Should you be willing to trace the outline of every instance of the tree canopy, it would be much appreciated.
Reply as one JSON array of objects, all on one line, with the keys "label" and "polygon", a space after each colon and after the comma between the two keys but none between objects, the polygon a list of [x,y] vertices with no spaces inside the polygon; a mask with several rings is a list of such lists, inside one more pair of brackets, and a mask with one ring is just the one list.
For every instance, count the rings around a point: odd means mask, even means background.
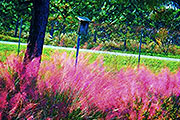
[{"label": "tree canopy", "polygon": [[[148,31],[152,29],[155,35],[159,29],[164,28],[174,35],[177,33],[180,27],[180,0],[160,0],[162,1],[156,0],[100,0],[102,1],[94,0],[88,0],[84,1],[74,0],[50,0],[49,3],[49,14],[48,21],[46,29],[46,32],[49,32],[51,36],[59,36],[63,33],[67,33],[77,31],[78,23],[77,16],[83,16],[87,17],[93,21],[93,26],[91,25],[91,29],[90,34],[96,34],[99,38],[107,40],[111,40],[115,36],[125,36],[125,37],[129,34],[133,33],[135,36],[137,32],[138,33],[140,28],[145,28],[146,32],[145,35],[148,36]],[[0,3],[1,8],[0,9],[1,14],[0,15],[1,19],[0,20],[0,26],[1,33],[5,34],[10,32],[10,33],[14,32],[16,36],[19,23],[21,18],[23,18],[23,33],[29,35],[28,33],[31,33],[32,28],[30,26],[30,19],[37,19],[32,17],[34,13],[34,8],[33,4],[36,0],[16,0],[12,1],[8,0],[1,0]],[[150,39],[154,40],[155,38],[151,35]]]}]

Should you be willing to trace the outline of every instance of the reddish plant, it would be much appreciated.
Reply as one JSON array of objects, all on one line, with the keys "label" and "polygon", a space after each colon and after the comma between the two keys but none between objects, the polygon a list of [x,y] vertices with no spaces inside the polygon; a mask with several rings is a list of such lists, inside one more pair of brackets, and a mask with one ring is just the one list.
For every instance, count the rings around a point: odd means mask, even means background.
[{"label": "reddish plant", "polygon": [[[79,59],[78,66],[74,67],[75,60],[72,52],[69,56],[67,53],[60,53],[56,52],[48,61],[42,61],[39,71],[38,70],[37,62],[33,61],[28,65],[26,72],[22,75],[22,59],[18,57],[8,57],[7,62],[3,63],[0,63],[0,83],[2,83],[0,89],[0,96],[2,99],[0,106],[0,115],[5,114],[11,118],[15,117],[20,118],[25,116],[28,119],[45,119],[66,118],[75,110],[81,110],[86,119],[88,119],[93,111],[96,113],[101,110],[107,114],[106,119],[110,119],[116,117],[122,119],[146,119],[163,118],[165,114],[169,115],[168,110],[161,106],[166,103],[168,98],[172,96],[179,96],[180,80],[180,70],[173,74],[166,68],[162,70],[159,74],[155,74],[142,65],[139,69],[122,69],[117,72],[108,72],[104,66],[102,58],[98,57],[93,63],[89,63],[89,58],[88,54],[82,53],[80,54]],[[176,111],[173,115],[179,114],[180,111]],[[43,116],[43,112],[48,116]],[[176,103],[172,101],[172,105]],[[51,116],[55,114],[58,116]],[[62,92],[64,96],[61,96]],[[57,95],[57,93],[61,95]]]}]

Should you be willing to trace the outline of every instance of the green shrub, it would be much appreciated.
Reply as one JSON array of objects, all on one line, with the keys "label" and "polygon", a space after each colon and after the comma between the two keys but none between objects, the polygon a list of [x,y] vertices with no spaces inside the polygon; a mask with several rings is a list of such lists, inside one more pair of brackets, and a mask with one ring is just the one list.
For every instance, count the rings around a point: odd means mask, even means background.
[{"label": "green shrub", "polygon": [[70,47],[74,47],[76,45],[77,39],[77,35],[74,31],[73,33],[69,33],[63,34],[62,35],[60,42],[61,46]]},{"label": "green shrub", "polygon": [[45,38],[44,44],[49,45],[61,46],[68,47],[74,47],[76,44],[77,39],[77,35],[74,31],[73,33],[67,33],[63,34],[63,32],[59,37],[59,39],[56,35],[54,38],[48,33],[46,33]]},{"label": "green shrub", "polygon": [[[0,40],[3,41],[16,42],[20,41],[19,40],[19,38],[8,36],[0,34]],[[22,38],[21,39],[20,38],[21,42],[25,43],[27,40]]]}]

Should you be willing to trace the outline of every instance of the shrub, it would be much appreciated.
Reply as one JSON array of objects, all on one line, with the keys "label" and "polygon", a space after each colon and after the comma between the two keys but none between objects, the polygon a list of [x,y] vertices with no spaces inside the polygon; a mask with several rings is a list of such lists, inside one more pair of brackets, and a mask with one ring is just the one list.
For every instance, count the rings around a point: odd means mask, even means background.
[{"label": "shrub", "polygon": [[[67,89],[61,88],[58,83],[55,88],[54,80],[45,81],[44,82],[42,78],[37,81],[37,72],[38,58],[34,60],[29,64],[27,66],[26,72],[22,74],[22,70],[24,70],[22,63],[22,57],[16,57],[14,54],[8,57],[6,62],[0,64],[0,96],[1,100],[0,111],[0,118],[3,119],[83,119],[103,117],[103,113],[95,108],[92,108],[89,113],[82,111],[78,105],[74,105],[78,100],[79,95],[73,91],[70,87],[66,86]],[[36,80],[38,84],[35,83]]]},{"label": "shrub", "polygon": [[153,119],[158,118],[162,119],[165,118],[178,119],[180,112],[177,107],[179,99],[180,75],[180,70],[173,74],[167,69],[163,69],[160,73],[156,74],[153,73],[145,67],[142,66],[138,69],[134,69],[130,68],[126,69],[122,69],[118,72],[107,72],[104,67],[102,58],[98,57],[94,62],[90,63],[88,62],[90,56],[85,56],[88,54],[80,54],[77,68],[74,65],[75,61],[73,57],[73,53],[69,55],[66,53],[56,53],[47,61],[42,61],[37,78],[36,79],[37,83],[35,88],[29,87],[34,79],[33,79],[36,74],[36,62],[34,61],[28,65],[28,72],[23,76],[19,75],[22,71],[22,58],[20,57],[10,56],[5,63],[0,63],[0,80],[1,84],[0,91],[0,97],[7,99],[2,99],[0,109],[0,113],[4,115],[6,114],[11,118],[13,117],[18,118],[18,116],[29,118],[31,117],[39,119],[49,118],[53,119],[64,118],[94,119],[107,117],[105,119]]},{"label": "shrub", "polygon": [[75,32],[71,32],[73,33],[69,33],[61,34],[60,46],[69,47],[74,47],[76,45],[77,41],[77,33]]},{"label": "shrub", "polygon": [[61,34],[59,38],[57,36],[53,38],[51,37],[49,33],[46,33],[45,38],[45,39],[44,43],[48,45],[62,46],[67,47],[74,47],[76,44],[77,39],[77,35],[74,31],[73,33],[69,33]]},{"label": "shrub", "polygon": [[[3,41],[17,42],[19,41],[19,38],[8,36],[0,34],[0,40]],[[26,40],[21,38],[21,42],[25,43],[26,41]]]}]

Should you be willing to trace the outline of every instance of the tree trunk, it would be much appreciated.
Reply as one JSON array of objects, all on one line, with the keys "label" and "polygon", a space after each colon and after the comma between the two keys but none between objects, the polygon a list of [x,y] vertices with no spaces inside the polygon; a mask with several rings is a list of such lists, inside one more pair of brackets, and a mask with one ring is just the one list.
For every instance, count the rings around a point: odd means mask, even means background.
[{"label": "tree trunk", "polygon": [[[32,0],[33,4],[33,12],[31,24],[30,29],[30,35],[28,39],[28,43],[27,48],[24,59],[24,66],[21,75],[25,75],[23,74],[26,73],[26,65],[31,62],[34,58],[37,58],[39,64],[37,64],[36,73],[38,71],[40,63],[41,57],[43,46],[45,34],[47,22],[48,22],[49,6],[49,0]],[[30,76],[33,78],[28,78],[29,81],[32,81],[30,82],[26,82],[26,84],[27,84],[25,88],[21,88],[21,93],[22,91],[27,93],[27,97],[31,99],[33,98],[36,93],[34,92],[36,89],[36,77],[38,76],[34,75],[36,76]],[[0,119],[7,120],[11,118],[8,118],[11,109],[9,109],[9,102],[7,106],[5,109],[5,112],[3,109],[2,117],[0,117]],[[25,81],[23,78],[20,82],[18,82],[16,86],[22,85]],[[14,91],[11,92],[15,92],[11,94],[16,94],[17,91],[16,90]],[[34,71],[34,68],[30,68],[33,69]],[[12,93],[7,93],[10,94]],[[19,90],[18,91],[19,93]]]},{"label": "tree trunk", "polygon": [[49,0],[33,0],[33,8],[32,12],[33,12],[31,24],[30,29],[30,35],[28,39],[28,43],[27,48],[24,59],[24,65],[25,65],[32,61],[34,58],[39,57],[41,58],[43,48],[45,33],[48,20],[49,10]]},{"label": "tree trunk", "polygon": [[[29,98],[32,98],[36,96],[34,91],[36,90],[37,77],[40,65],[42,52],[43,48],[45,33],[48,20],[49,10],[49,0],[33,0],[33,8],[32,12],[33,12],[31,24],[30,29],[30,35],[28,39],[28,43],[23,63],[23,67],[21,75],[22,78],[23,76],[22,82],[21,80],[19,84],[23,84],[26,83],[26,80],[30,81],[26,87],[26,88],[22,90],[29,94],[28,95]],[[27,76],[28,70],[30,70],[34,72],[33,74],[26,79],[25,77]],[[34,92],[29,92],[29,91],[33,91]],[[28,66],[29,65],[31,66]],[[34,65],[36,66],[33,66]],[[34,67],[31,67],[32,66]]]}]

